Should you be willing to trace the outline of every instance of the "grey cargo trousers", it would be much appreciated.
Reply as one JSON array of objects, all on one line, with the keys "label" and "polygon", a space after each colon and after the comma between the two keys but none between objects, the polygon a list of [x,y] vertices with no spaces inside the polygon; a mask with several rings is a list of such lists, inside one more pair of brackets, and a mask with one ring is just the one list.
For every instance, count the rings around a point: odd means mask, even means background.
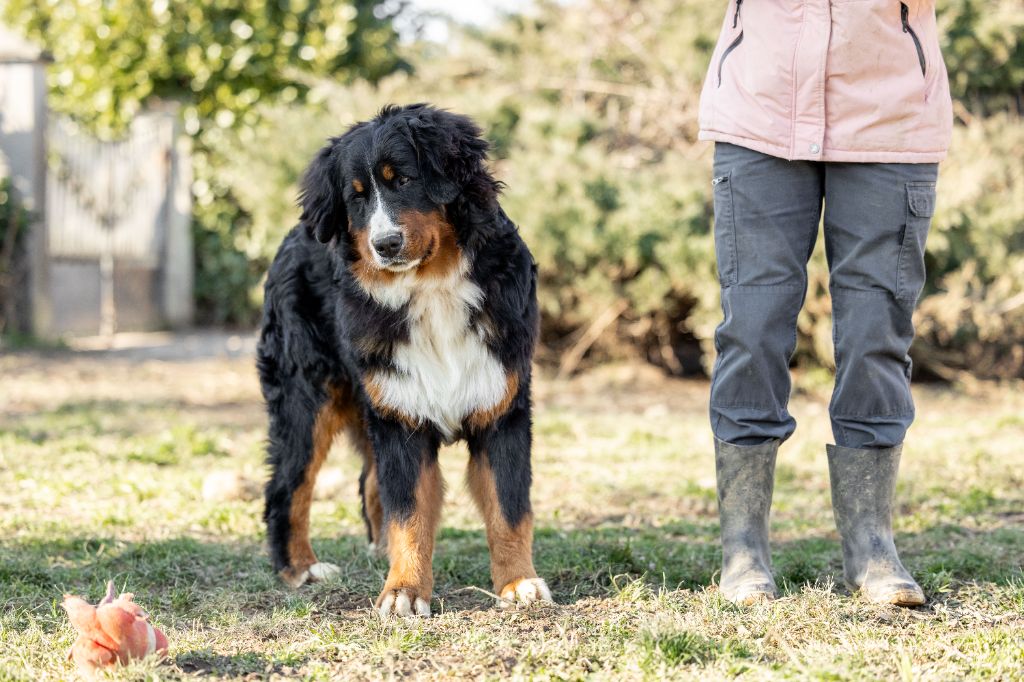
[{"label": "grey cargo trousers", "polygon": [[914,336],[912,314],[925,280],[925,245],[935,201],[938,164],[843,163],[788,161],[730,144],[716,142],[713,179],[715,214],[714,233],[724,319],[714,334],[718,356],[713,371],[710,407],[711,426],[717,439],[741,446],[788,438],[797,425],[787,408],[791,387],[789,363],[796,346],[796,321],[807,291],[806,267],[816,240],[823,207],[825,244],[830,273],[837,375],[829,411],[836,445],[851,448],[887,448],[901,444],[915,414],[910,388],[911,362],[908,352]]}]

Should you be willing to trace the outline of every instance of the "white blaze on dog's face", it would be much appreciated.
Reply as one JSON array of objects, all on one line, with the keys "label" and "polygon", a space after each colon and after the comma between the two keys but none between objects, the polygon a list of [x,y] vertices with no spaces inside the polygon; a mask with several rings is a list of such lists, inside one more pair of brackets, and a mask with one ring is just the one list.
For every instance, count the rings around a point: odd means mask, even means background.
[{"label": "white blaze on dog's face", "polygon": [[[394,208],[388,204],[372,171],[369,176],[371,181],[371,213],[368,226],[368,241],[376,266],[395,272],[410,270],[419,265],[422,259],[401,260],[401,251],[405,243],[405,228],[397,223]],[[395,245],[397,245],[398,251],[390,251]]]}]

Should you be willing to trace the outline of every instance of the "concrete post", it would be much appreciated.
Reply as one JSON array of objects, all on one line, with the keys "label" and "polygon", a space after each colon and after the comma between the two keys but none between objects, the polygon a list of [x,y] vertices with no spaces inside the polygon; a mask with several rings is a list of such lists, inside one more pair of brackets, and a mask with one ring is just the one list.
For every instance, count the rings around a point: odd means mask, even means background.
[{"label": "concrete post", "polygon": [[165,259],[163,265],[163,308],[165,319],[171,328],[181,328],[191,326],[194,321],[194,254],[192,234],[192,180],[191,139],[184,133],[176,108],[168,114],[171,135],[170,144],[171,150],[166,225]]}]

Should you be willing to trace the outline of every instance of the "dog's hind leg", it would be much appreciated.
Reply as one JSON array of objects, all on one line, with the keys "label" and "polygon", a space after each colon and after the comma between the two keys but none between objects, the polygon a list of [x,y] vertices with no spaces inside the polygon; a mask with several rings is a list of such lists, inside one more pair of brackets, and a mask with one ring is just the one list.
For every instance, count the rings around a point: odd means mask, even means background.
[{"label": "dog's hind leg", "polygon": [[330,564],[319,563],[310,542],[310,510],[316,478],[336,435],[352,419],[353,409],[338,390],[331,390],[318,409],[304,404],[305,400],[286,401],[271,409],[269,455],[273,473],[265,491],[265,519],[272,562],[282,579],[292,587],[298,587],[306,582],[327,579],[338,572],[338,568]]},{"label": "dog's hind leg", "polygon": [[484,519],[490,555],[493,586],[500,599],[497,606],[505,607],[518,603],[529,603],[540,600],[551,601],[551,593],[545,581],[536,573],[532,559],[533,517],[529,497],[531,480],[530,459],[531,438],[529,411],[523,408],[514,408],[500,419],[494,427],[469,438],[470,458],[467,471],[467,481],[470,492]]},{"label": "dog's hind leg", "polygon": [[359,484],[359,492],[361,500],[361,511],[366,526],[368,540],[372,553],[383,553],[387,542],[382,537],[383,512],[374,453],[364,420],[360,418],[347,428],[350,440],[361,456],[363,461]]}]

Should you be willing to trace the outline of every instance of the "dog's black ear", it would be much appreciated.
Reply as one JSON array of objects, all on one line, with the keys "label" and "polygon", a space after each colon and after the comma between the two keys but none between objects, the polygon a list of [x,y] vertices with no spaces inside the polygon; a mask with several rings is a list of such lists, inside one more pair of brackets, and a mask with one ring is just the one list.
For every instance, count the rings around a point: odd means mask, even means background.
[{"label": "dog's black ear", "polygon": [[442,205],[450,204],[471,184],[483,180],[485,186],[494,185],[485,166],[488,143],[482,136],[480,128],[468,117],[424,106],[415,106],[416,112],[408,121],[409,129],[416,147],[420,171],[428,196],[435,202]]},{"label": "dog's black ear", "polygon": [[306,170],[301,181],[299,197],[299,203],[302,209],[300,219],[309,231],[322,243],[329,243],[336,235],[344,233],[347,228],[347,213],[342,194],[340,166],[341,138],[332,138],[327,146],[323,147]]}]

